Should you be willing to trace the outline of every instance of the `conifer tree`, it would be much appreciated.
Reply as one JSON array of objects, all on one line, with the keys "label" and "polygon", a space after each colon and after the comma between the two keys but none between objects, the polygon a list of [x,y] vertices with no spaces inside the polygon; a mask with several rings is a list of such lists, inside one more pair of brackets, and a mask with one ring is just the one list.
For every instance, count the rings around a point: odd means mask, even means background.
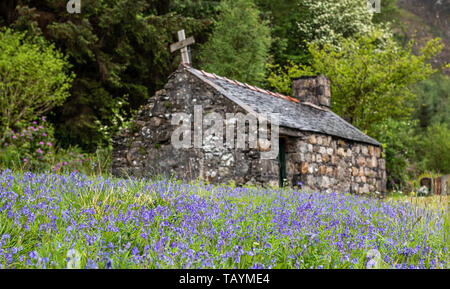
[{"label": "conifer tree", "polygon": [[252,0],[224,0],[219,7],[221,13],[217,21],[211,37],[202,50],[201,55],[202,67],[204,70],[244,82],[248,82],[254,84],[260,83],[264,78],[265,66],[268,62],[269,58],[269,50],[271,42],[270,31],[265,22],[261,20],[259,11]]}]

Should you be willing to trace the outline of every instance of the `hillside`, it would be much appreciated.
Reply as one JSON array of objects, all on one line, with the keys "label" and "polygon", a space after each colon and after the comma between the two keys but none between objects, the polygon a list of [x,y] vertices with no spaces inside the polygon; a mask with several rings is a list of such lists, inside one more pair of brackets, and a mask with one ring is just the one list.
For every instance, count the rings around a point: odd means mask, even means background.
[{"label": "hillside", "polygon": [[[400,8],[400,20],[404,28],[404,33],[406,33],[408,39],[415,35],[418,44],[418,48],[422,47],[430,38],[441,37],[446,46],[441,53],[435,58],[433,65],[438,66],[450,61],[450,29],[449,25],[450,17],[450,0],[399,0],[398,4]],[[445,73],[450,76],[450,69],[446,69]]]}]

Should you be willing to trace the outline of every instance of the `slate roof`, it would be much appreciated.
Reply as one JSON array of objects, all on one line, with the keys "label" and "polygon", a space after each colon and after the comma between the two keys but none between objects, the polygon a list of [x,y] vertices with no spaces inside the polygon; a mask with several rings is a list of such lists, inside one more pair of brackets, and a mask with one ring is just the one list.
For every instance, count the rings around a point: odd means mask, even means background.
[{"label": "slate roof", "polygon": [[204,82],[210,85],[226,97],[240,106],[248,112],[259,114],[280,113],[280,126],[303,131],[315,132],[338,137],[349,140],[380,146],[380,143],[366,135],[337,115],[331,111],[323,109],[315,105],[302,103],[291,97],[272,92],[212,74],[184,65],[186,70]]}]

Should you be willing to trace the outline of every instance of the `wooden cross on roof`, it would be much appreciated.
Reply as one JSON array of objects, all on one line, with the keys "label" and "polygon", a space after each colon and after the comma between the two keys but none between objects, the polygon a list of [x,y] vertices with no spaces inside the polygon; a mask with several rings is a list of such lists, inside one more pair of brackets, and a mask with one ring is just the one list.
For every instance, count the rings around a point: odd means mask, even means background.
[{"label": "wooden cross on roof", "polygon": [[178,36],[179,42],[172,44],[170,47],[171,52],[173,53],[174,51],[181,50],[182,62],[186,64],[191,65],[191,62],[189,53],[188,49],[189,45],[191,45],[195,43],[195,41],[194,37],[190,37],[186,39],[185,32],[184,30],[180,30],[179,32],[178,30]]}]

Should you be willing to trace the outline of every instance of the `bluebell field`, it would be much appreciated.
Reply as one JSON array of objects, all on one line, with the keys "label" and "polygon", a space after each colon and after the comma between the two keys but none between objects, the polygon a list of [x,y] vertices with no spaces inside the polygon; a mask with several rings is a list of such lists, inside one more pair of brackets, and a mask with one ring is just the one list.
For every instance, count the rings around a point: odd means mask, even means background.
[{"label": "bluebell field", "polygon": [[445,210],[420,208],[404,202],[389,202],[349,194],[308,192],[295,189],[278,189],[226,186],[214,186],[200,182],[185,182],[174,179],[145,180],[141,179],[117,179],[98,176],[90,177],[80,174],[49,174],[15,173],[7,170],[0,173],[0,268],[450,268],[448,222]]}]

